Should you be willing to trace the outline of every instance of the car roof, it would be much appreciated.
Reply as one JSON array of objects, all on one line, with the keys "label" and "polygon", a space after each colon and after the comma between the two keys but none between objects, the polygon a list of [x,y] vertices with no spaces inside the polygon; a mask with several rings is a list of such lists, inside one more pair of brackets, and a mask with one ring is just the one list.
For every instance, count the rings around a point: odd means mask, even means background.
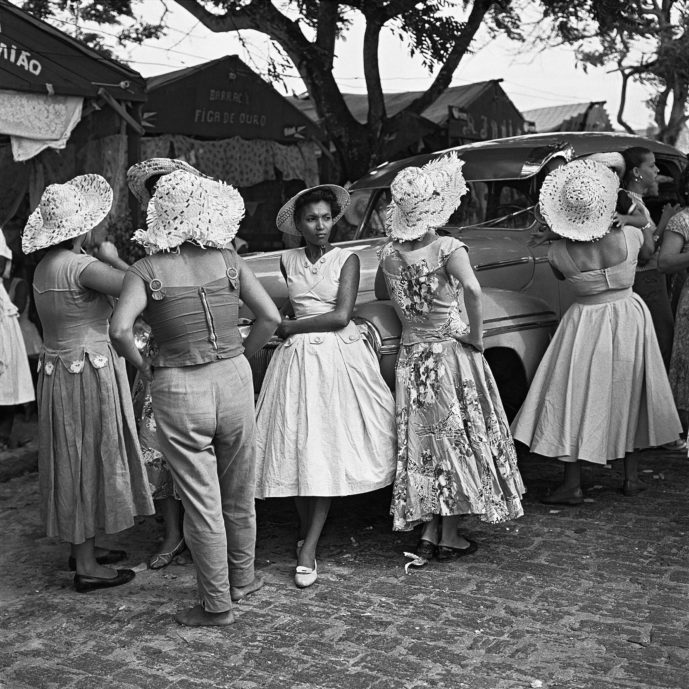
[{"label": "car roof", "polygon": [[657,141],[626,133],[606,132],[558,132],[543,134],[533,134],[473,143],[382,164],[370,171],[351,186],[350,191],[388,187],[399,171],[410,166],[420,166],[450,151],[456,151],[465,164],[463,171],[466,179],[470,181],[509,180],[525,179],[534,175],[553,157],[564,157],[568,160],[598,152],[622,151],[633,146],[645,147],[664,159],[675,159],[680,169],[686,164],[686,156],[674,147]]}]

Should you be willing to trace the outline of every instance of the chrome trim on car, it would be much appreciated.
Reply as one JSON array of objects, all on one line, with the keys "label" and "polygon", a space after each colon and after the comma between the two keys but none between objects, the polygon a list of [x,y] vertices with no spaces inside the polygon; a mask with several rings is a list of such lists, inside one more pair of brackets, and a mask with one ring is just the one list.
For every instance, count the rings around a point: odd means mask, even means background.
[{"label": "chrome trim on car", "polygon": [[556,317],[552,310],[546,310],[548,311],[532,312],[523,314],[519,314],[507,316],[501,316],[496,318],[486,319],[485,318],[483,322],[485,326],[486,323],[491,323],[508,320],[515,320],[521,318],[541,316],[551,316]]},{"label": "chrome trim on car", "polygon": [[534,257],[529,256],[525,257],[521,257],[517,259],[507,259],[500,261],[496,261],[480,265],[473,266],[475,271],[481,271],[485,270],[524,264],[532,261]]},{"label": "chrome trim on car", "polygon": [[485,337],[504,334],[510,332],[514,332],[531,329],[536,329],[553,326],[556,326],[558,322],[557,318],[552,318],[552,319],[528,322],[515,325],[503,326],[484,331]]}]

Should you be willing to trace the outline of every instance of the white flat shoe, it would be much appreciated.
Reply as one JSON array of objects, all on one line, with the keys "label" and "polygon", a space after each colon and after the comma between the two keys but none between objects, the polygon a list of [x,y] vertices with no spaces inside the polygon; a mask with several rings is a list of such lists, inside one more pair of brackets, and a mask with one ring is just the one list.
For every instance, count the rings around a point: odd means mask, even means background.
[{"label": "white flat shoe", "polygon": [[317,562],[314,562],[314,568],[310,568],[303,566],[297,566],[294,578],[295,584],[298,588],[305,588],[310,586],[316,582],[318,576],[317,569]]}]

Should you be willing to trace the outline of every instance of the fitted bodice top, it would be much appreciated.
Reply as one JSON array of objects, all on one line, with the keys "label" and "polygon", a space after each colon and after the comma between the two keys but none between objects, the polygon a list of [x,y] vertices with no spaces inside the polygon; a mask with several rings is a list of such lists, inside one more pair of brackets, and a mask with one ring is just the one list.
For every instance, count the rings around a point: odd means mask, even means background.
[{"label": "fitted bodice top", "polygon": [[234,250],[204,249],[184,244],[179,253],[153,255],[137,261],[129,270],[146,282],[148,301],[143,317],[149,325],[158,350],[153,352],[153,365],[161,367],[178,367],[196,365],[237,356],[243,353],[242,339],[238,327],[239,289],[239,274],[237,257]]},{"label": "fitted bodice top", "polygon": [[62,249],[52,251],[40,261],[34,274],[33,291],[36,307],[43,329],[44,347],[49,350],[60,351],[66,357],[74,353],[73,359],[80,358],[84,348],[90,345],[109,342],[108,320],[112,312],[112,300],[105,295],[89,289],[81,283],[81,276],[84,270],[99,259]]},{"label": "fitted bodice top", "polygon": [[549,261],[565,278],[577,298],[584,298],[605,293],[631,289],[634,282],[638,254],[643,242],[643,234],[639,229],[629,226],[625,226],[619,231],[623,233],[627,249],[627,256],[622,262],[606,268],[584,271],[579,269],[569,253],[566,240],[558,240],[551,245],[548,256]]},{"label": "fitted bodice top", "polygon": [[293,249],[283,253],[281,259],[286,274],[288,293],[297,319],[329,313],[335,309],[340,282],[340,275],[342,267],[353,252],[336,247],[322,256],[316,263],[312,264],[306,256],[304,248]]},{"label": "fitted bodice top", "polygon": [[402,344],[445,340],[468,331],[468,327],[461,318],[462,289],[460,283],[446,272],[446,264],[452,254],[459,249],[466,250],[466,245],[454,237],[439,237],[430,243],[416,250],[402,252],[392,240],[383,246],[379,254],[381,266],[395,310],[403,325]]}]

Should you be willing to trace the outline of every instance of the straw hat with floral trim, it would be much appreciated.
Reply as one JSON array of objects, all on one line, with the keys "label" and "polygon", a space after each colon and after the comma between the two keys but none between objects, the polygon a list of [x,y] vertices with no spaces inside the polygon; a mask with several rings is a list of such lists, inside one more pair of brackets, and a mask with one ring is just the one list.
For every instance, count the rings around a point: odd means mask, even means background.
[{"label": "straw hat with floral trim", "polygon": [[599,239],[607,234],[613,224],[619,186],[619,178],[612,170],[601,163],[590,160],[576,160],[551,172],[544,181],[540,191],[539,206],[543,217],[546,223],[554,233],[574,241],[588,241]]},{"label": "straw hat with floral trim", "polygon": [[301,233],[296,226],[294,215],[296,204],[299,198],[315,190],[326,189],[332,193],[340,210],[333,218],[333,225],[337,223],[342,217],[350,202],[350,195],[348,191],[341,186],[330,184],[322,184],[301,191],[286,202],[280,209],[276,217],[276,224],[278,229],[285,234],[301,237]]},{"label": "straw hat with floral trim", "polygon": [[386,210],[386,229],[388,236],[397,241],[410,241],[420,238],[431,229],[444,225],[459,206],[463,195],[467,192],[467,186],[461,170],[464,163],[452,152],[421,167],[408,167],[399,172],[390,186],[392,199]]},{"label": "straw hat with floral trim", "polygon": [[146,230],[136,230],[133,239],[144,246],[148,254],[174,249],[188,240],[203,247],[220,248],[229,248],[244,215],[244,202],[238,191],[230,185],[195,175],[186,171],[179,170],[165,175],[157,184],[155,193],[148,206]]},{"label": "straw hat with floral trim", "polygon": [[207,178],[208,177],[183,160],[168,158],[152,158],[132,165],[127,171],[127,182],[131,192],[138,200],[142,206],[146,206],[150,200],[150,194],[146,187],[146,183],[151,177],[158,176],[163,176],[175,171],[182,170],[201,177]]},{"label": "straw hat with floral trim", "polygon": [[28,254],[54,245],[85,233],[100,223],[109,213],[113,200],[113,190],[103,176],[95,174],[79,175],[65,184],[51,184],[44,191],[38,207],[29,217],[22,236],[22,248],[24,253]]}]

